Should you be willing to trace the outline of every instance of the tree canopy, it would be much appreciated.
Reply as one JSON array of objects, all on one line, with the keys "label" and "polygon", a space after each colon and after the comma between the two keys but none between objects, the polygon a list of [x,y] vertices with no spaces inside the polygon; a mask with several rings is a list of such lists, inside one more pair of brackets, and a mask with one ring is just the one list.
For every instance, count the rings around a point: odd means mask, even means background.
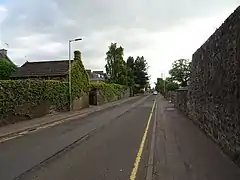
[{"label": "tree canopy", "polygon": [[172,69],[169,71],[170,77],[171,75],[172,80],[174,80],[180,83],[181,86],[183,87],[187,86],[187,83],[189,79],[190,75],[190,61],[186,59],[181,59],[174,61],[172,65]]},{"label": "tree canopy", "polygon": [[170,91],[174,91],[178,89],[179,88],[179,84],[177,82],[173,81],[174,80],[170,77],[166,78],[165,80],[162,78],[157,78],[157,82],[155,84],[155,90],[161,93],[161,94],[165,94],[163,93]]},{"label": "tree canopy", "polygon": [[142,89],[146,87],[146,85],[148,85],[149,78],[148,75],[148,71],[147,73],[148,66],[147,62],[143,56],[140,57],[138,56],[135,61],[134,75],[135,79],[134,78],[135,84],[140,85],[138,86]]},{"label": "tree canopy", "polygon": [[120,46],[121,47],[117,47],[117,43],[111,43],[111,46],[110,44],[109,49],[106,54],[107,57],[106,58],[107,63],[105,66],[106,70],[107,78],[109,82],[123,85],[127,85],[127,68],[126,63],[123,59],[123,51],[124,49]]},{"label": "tree canopy", "polygon": [[126,61],[125,62],[123,57],[124,53],[124,48],[120,46],[118,48],[117,43],[111,43],[108,50],[106,54],[106,66],[105,64],[106,72],[106,77],[108,82],[113,83],[129,86],[131,90],[133,90],[136,92],[140,92],[141,89],[144,89],[148,87],[149,76],[147,71],[148,67],[146,59],[142,56],[138,56],[135,61],[134,57],[130,56],[128,57]]},{"label": "tree canopy", "polygon": [[11,75],[16,69],[17,68],[16,65],[9,61],[5,59],[1,58],[0,61],[0,80],[4,80],[9,79],[9,78]]},{"label": "tree canopy", "polygon": [[155,90],[163,94],[166,92],[170,91],[174,91],[178,89],[180,86],[183,87],[187,86],[187,82],[189,81],[190,75],[190,61],[186,59],[181,59],[174,61],[172,65],[172,70],[171,68],[169,72],[170,76],[164,80],[163,78],[157,78],[157,82],[155,84]]}]

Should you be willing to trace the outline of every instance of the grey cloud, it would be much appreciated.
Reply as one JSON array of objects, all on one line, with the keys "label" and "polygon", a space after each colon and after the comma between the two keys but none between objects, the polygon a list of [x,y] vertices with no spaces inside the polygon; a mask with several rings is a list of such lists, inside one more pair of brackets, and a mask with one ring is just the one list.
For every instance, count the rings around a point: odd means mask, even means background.
[{"label": "grey cloud", "polygon": [[239,0],[172,0],[124,0],[120,1],[106,0],[43,0],[39,1],[35,0],[12,0],[7,4],[8,16],[1,24],[2,42],[8,42],[14,48],[20,48],[24,43],[17,41],[17,37],[26,37],[35,34],[47,35],[48,39],[34,44],[42,45],[40,44],[55,42],[61,43],[63,47],[60,52],[50,53],[42,51],[38,51],[30,46],[24,47],[29,49],[28,57],[35,60],[46,59],[58,59],[67,57],[67,41],[69,39],[81,36],[84,37],[84,41],[72,48],[80,48],[84,53],[84,57],[92,62],[85,60],[88,65],[99,67],[104,63],[104,58],[107,47],[111,41],[115,41],[123,45],[127,51],[131,51],[144,49],[147,44],[151,44],[151,39],[140,37],[139,33],[152,33],[169,29],[183,22],[187,19],[193,19],[197,17],[205,17],[225,10],[225,8],[239,4]]},{"label": "grey cloud", "polygon": [[[181,19],[208,16],[213,14],[217,11],[223,11],[227,7],[231,5],[231,2],[224,0],[204,0],[200,1],[194,0],[148,0],[124,0],[120,1],[102,0],[101,1],[93,0],[84,1],[72,0],[72,4],[64,0],[54,0],[58,5],[59,9],[62,9],[67,17],[77,19],[81,28],[96,29],[100,30],[111,27],[132,28],[144,28],[150,30],[158,30],[169,28],[177,23],[181,23]],[[237,0],[236,2],[232,1],[232,4],[237,4]]]},{"label": "grey cloud", "polygon": [[[120,1],[104,0],[99,1],[97,0],[73,0],[69,1],[63,0],[42,0],[40,1],[26,0],[12,1],[9,4],[9,15],[2,24],[2,29],[3,33],[7,33],[13,36],[17,29],[18,35],[32,33],[47,33],[52,32],[54,40],[61,38],[66,39],[79,35],[88,35],[95,31],[100,31],[111,28],[119,27],[128,29],[129,28],[144,28],[153,31],[158,31],[169,28],[183,21],[184,19],[211,15],[218,11],[223,11],[226,7],[231,5],[231,2],[224,0],[204,0],[200,1],[186,0],[173,0],[169,1],[165,0],[124,0]],[[68,24],[69,20],[73,20],[77,24],[70,25]],[[20,18],[23,14],[26,18]],[[236,2],[232,1],[233,4],[240,0],[235,0]]]}]

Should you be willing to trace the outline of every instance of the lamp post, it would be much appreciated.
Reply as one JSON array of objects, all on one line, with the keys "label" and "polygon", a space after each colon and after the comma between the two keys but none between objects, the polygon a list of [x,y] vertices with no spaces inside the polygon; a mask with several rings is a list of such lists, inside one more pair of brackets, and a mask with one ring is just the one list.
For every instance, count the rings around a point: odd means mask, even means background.
[{"label": "lamp post", "polygon": [[78,41],[82,40],[82,38],[78,38],[70,40],[69,41],[69,97],[70,107],[69,107],[71,112],[72,109],[72,93],[71,89],[72,91],[71,76],[71,42]]}]

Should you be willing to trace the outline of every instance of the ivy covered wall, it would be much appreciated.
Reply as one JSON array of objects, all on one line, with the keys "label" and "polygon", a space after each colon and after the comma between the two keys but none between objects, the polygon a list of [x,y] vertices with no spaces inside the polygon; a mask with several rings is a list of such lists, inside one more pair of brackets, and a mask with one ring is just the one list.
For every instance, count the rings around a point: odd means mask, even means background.
[{"label": "ivy covered wall", "polygon": [[[69,86],[68,82],[61,81],[55,80],[32,80],[0,80],[0,126],[21,121],[43,116],[47,114],[55,112],[68,111],[70,106],[69,90]],[[117,100],[127,96],[128,98],[129,94],[126,93],[127,87],[120,85],[116,84],[98,83],[89,83],[88,75],[85,69],[81,59],[81,55],[80,51],[74,51],[74,60],[71,67],[72,99],[73,104],[81,107],[76,107],[73,109],[79,109],[83,107],[88,107],[88,100],[88,94],[91,89],[96,89],[98,92],[98,98],[101,102],[100,104]]]},{"label": "ivy covered wall", "polygon": [[101,82],[100,83],[96,82],[91,82],[90,85],[90,90],[95,89],[97,90],[97,98],[98,104],[102,104],[104,103],[118,100],[124,97],[129,97],[130,95],[129,89],[125,86],[117,84],[113,84]]},{"label": "ivy covered wall", "polygon": [[7,124],[42,116],[52,111],[67,111],[69,106],[68,83],[64,83],[59,81],[40,81],[26,80],[6,80],[4,81],[0,81],[0,126]]}]

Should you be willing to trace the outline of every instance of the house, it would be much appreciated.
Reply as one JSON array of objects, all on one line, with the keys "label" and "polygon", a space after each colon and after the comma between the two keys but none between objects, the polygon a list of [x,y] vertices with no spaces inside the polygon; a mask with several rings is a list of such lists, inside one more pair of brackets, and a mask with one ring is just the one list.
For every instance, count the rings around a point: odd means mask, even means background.
[{"label": "house", "polygon": [[[69,61],[67,60],[59,60],[57,61],[49,61],[29,62],[25,62],[22,66],[18,68],[16,72],[15,72],[11,75],[11,79],[33,79],[52,80],[68,81],[68,77]],[[98,82],[103,81],[104,81],[104,75],[103,71],[96,71],[86,70],[89,76],[90,81]]]},{"label": "house", "polygon": [[16,72],[11,75],[11,78],[14,79],[35,79],[52,80],[56,80],[67,81],[68,76],[69,62],[68,60],[59,60],[57,61],[49,61],[29,62],[25,62],[22,66],[18,68]]},{"label": "house", "polygon": [[102,71],[92,71],[89,69],[87,70],[86,70],[89,76],[90,81],[93,82],[104,82],[105,80],[105,73]]}]

